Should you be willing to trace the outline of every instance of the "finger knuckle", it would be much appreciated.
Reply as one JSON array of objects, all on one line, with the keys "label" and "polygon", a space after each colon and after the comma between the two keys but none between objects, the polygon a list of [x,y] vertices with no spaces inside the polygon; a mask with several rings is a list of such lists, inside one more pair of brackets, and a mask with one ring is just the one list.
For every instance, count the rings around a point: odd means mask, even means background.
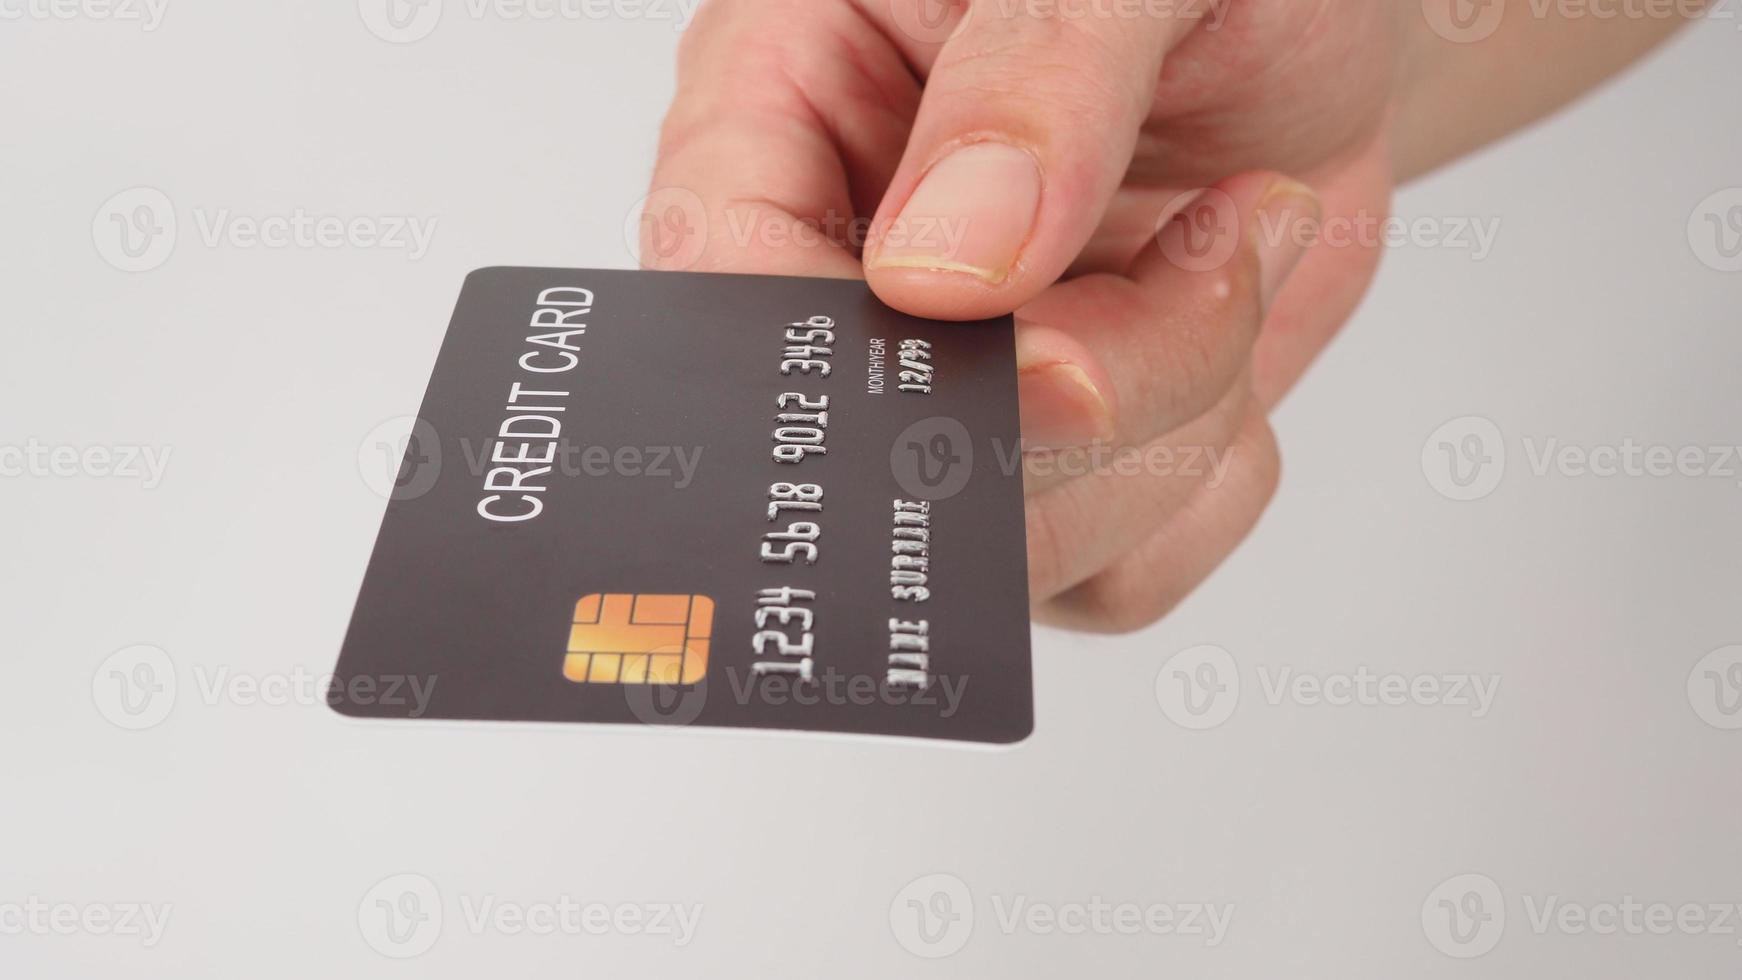
[{"label": "finger knuckle", "polygon": [[1132,99],[1114,73],[1084,70],[1097,56],[1083,54],[1082,44],[1036,44],[1024,37],[995,36],[979,39],[952,50],[934,67],[927,94],[948,108],[965,103],[981,114],[994,113],[1005,123],[1000,128],[1014,129],[1029,142],[1044,144],[1052,132],[1105,132],[1122,119]]},{"label": "finger knuckle", "polygon": [[1274,432],[1266,420],[1259,416],[1250,428],[1249,434],[1235,450],[1240,452],[1248,474],[1246,479],[1257,509],[1262,510],[1274,497],[1280,485],[1282,470],[1282,460]]},{"label": "finger knuckle", "polygon": [[1135,574],[1123,567],[1115,567],[1100,574],[1075,588],[1064,598],[1088,627],[1100,632],[1120,634],[1138,631],[1154,623],[1169,611],[1178,601],[1177,592],[1151,569],[1144,574]]},{"label": "finger knuckle", "polygon": [[1164,376],[1171,382],[1160,395],[1165,402],[1170,418],[1194,418],[1215,404],[1227,389],[1237,369],[1238,360],[1228,340],[1226,329],[1215,323],[1192,323],[1182,325],[1168,334],[1168,344],[1156,351],[1156,356],[1167,360]]},{"label": "finger knuckle", "polygon": [[1122,563],[1105,570],[1055,598],[1056,605],[1069,613],[1080,628],[1108,634],[1123,634],[1138,631],[1157,621],[1171,609],[1178,599],[1176,591],[1164,582],[1157,570],[1149,569],[1140,574],[1133,573]]},{"label": "finger knuckle", "polygon": [[1068,536],[1059,524],[1059,510],[1044,497],[1027,499],[1025,517],[1029,566],[1029,579],[1031,595],[1038,600],[1050,599],[1061,589],[1066,565],[1066,544]]}]

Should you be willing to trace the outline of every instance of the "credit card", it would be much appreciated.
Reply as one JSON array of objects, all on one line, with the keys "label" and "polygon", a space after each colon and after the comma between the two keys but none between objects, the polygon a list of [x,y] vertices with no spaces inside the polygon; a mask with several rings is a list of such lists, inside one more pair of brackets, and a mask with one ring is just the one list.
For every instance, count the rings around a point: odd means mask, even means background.
[{"label": "credit card", "polygon": [[716,726],[849,733],[1007,743],[1032,731],[1032,681],[1013,322],[1010,318],[968,323],[925,321],[884,307],[861,281],[696,273],[492,267],[468,276],[410,436],[328,694],[335,710],[357,717]]}]

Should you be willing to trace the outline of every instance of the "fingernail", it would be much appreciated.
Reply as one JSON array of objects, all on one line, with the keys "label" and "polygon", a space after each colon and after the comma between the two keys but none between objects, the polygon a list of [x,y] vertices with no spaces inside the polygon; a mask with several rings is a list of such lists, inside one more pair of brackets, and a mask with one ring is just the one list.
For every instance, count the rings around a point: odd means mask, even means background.
[{"label": "fingernail", "polygon": [[1019,386],[1023,447],[1025,451],[1065,449],[1086,446],[1112,437],[1112,412],[1101,391],[1081,367],[1070,363],[1049,363],[1019,370]]},{"label": "fingernail", "polygon": [[892,225],[880,230],[881,240],[867,268],[909,268],[966,273],[991,283],[1001,283],[1010,273],[1030,233],[1041,196],[1041,174],[1031,154],[1005,143],[985,142],[966,145],[931,166]]},{"label": "fingernail", "polygon": [[1288,179],[1280,179],[1266,191],[1257,208],[1261,219],[1257,224],[1257,252],[1260,274],[1261,300],[1265,310],[1269,309],[1317,235],[1322,206],[1317,194],[1304,184]]}]

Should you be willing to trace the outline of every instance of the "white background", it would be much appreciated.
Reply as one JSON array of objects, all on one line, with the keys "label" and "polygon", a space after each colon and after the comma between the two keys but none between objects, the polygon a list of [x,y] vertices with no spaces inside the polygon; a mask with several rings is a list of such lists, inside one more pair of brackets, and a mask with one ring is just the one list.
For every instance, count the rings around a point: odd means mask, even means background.
[{"label": "white background", "polygon": [[[151,447],[172,452],[162,480],[43,474],[0,477],[0,733],[7,747],[0,810],[0,913],[28,902],[173,904],[161,943],[120,936],[0,934],[0,973],[8,977],[523,976],[1736,977],[1742,935],[1605,936],[1532,926],[1544,902],[1742,903],[1742,731],[1688,685],[1701,657],[1742,640],[1742,462],[1726,477],[1599,477],[1531,467],[1544,444],[1704,446],[1742,443],[1742,275],[1701,262],[1696,209],[1711,193],[1742,186],[1742,36],[1734,19],[1709,21],[1577,110],[1407,190],[1400,215],[1500,221],[1493,254],[1405,245],[1392,251],[1368,302],[1277,417],[1286,470],[1279,499],[1247,545],[1171,619],[1130,638],[1036,634],[1037,734],[1008,751],[854,739],[556,727],[359,724],[317,705],[209,704],[199,685],[220,670],[262,679],[330,670],[384,503],[359,475],[359,446],[380,422],[415,411],[464,272],[493,263],[629,267],[623,226],[644,189],[679,34],[669,19],[539,22],[451,10],[425,39],[396,45],[370,33],[354,4],[170,2],[157,29],[91,17],[0,21],[0,324],[0,445]],[[512,936],[468,929],[460,903],[557,901],[702,904],[693,943],[646,935]],[[435,220],[429,251],[208,246],[199,222],[292,214]],[[1382,674],[1499,678],[1493,708],[1273,703],[1264,684],[1284,670],[1324,678],[1364,668]],[[1228,936],[1050,934],[1002,927],[997,910],[1019,897],[1033,905],[1233,903]],[[374,951],[357,911],[377,882],[404,872],[432,882],[446,921],[423,957],[399,963]],[[98,710],[105,658],[136,643],[162,648],[179,685],[162,723],[127,732]],[[1493,493],[1465,503],[1437,493],[1430,433],[1467,415],[1495,424],[1508,457]],[[1241,684],[1226,722],[1192,732],[1161,710],[1181,652],[1208,643],[1227,651]],[[178,220],[173,252],[150,272],[118,271],[105,202],[135,186],[161,190]],[[1499,944],[1475,961],[1435,923],[1442,882],[1469,873],[1493,879],[1507,917]],[[900,943],[909,882],[934,873],[957,878],[955,954],[928,962]]]}]

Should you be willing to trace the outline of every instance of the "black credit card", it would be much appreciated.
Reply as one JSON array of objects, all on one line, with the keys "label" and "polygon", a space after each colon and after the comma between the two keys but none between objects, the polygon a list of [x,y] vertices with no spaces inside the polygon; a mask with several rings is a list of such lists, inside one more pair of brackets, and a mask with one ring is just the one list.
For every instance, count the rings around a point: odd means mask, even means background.
[{"label": "black credit card", "polygon": [[1006,743],[1032,731],[1032,685],[1013,321],[946,323],[913,318],[884,307],[861,281],[692,273],[496,267],[468,276],[403,458],[328,695],[334,709],[351,716],[687,725],[845,732]]}]

